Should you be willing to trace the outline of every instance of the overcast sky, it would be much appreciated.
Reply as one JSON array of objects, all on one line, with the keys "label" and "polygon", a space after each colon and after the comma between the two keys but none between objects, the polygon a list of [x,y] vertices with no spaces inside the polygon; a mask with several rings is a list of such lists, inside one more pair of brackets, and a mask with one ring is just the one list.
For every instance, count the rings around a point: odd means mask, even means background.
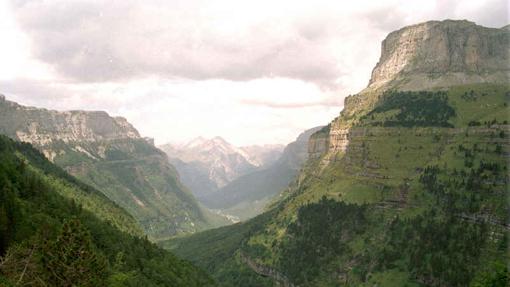
[{"label": "overcast sky", "polygon": [[157,143],[186,141],[197,136],[212,137],[218,135],[237,145],[291,142],[303,129],[326,124],[339,114],[345,96],[358,92],[367,85],[371,70],[378,60],[381,42],[388,33],[404,26],[429,20],[466,19],[488,27],[499,27],[509,24],[507,0],[419,1],[403,0],[367,1],[363,0],[349,1],[260,1],[203,1],[199,0],[161,1],[78,1],[0,0],[0,92],[10,99],[24,104],[61,110],[75,109],[100,110],[125,117],[145,136],[155,137]]}]

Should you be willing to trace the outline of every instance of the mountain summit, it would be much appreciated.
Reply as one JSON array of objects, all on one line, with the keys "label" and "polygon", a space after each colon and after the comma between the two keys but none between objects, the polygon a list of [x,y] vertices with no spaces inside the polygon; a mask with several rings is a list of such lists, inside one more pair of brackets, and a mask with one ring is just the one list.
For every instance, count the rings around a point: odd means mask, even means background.
[{"label": "mountain summit", "polygon": [[372,75],[368,87],[374,89],[383,85],[398,86],[403,89],[414,90],[439,86],[449,86],[467,83],[484,82],[495,82],[504,83],[508,80],[507,76],[510,60],[508,51],[510,36],[508,29],[487,28],[468,21],[458,21],[447,20],[443,21],[432,21],[405,27],[397,31],[390,33],[382,43],[380,60],[372,71]]},{"label": "mountain summit", "polygon": [[175,165],[185,185],[189,187],[197,197],[201,199],[208,196],[219,188],[223,187],[237,178],[273,162],[278,158],[284,148],[279,145],[253,146],[245,147],[236,147],[221,137],[217,136],[210,139],[198,137],[185,144],[179,145],[166,144],[159,147],[168,154],[171,164]]}]

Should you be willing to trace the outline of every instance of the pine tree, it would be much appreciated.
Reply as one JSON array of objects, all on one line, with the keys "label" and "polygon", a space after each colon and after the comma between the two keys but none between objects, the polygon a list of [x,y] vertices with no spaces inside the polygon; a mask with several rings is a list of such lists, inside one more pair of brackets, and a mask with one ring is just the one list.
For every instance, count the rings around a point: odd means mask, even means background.
[{"label": "pine tree", "polygon": [[98,253],[96,251],[92,243],[90,234],[86,228],[82,226],[79,220],[75,219],[67,221],[63,224],[61,232],[55,241],[47,242],[43,248],[41,261],[48,277],[46,280],[54,286],[103,286],[106,275],[105,271],[106,267],[106,259]]}]

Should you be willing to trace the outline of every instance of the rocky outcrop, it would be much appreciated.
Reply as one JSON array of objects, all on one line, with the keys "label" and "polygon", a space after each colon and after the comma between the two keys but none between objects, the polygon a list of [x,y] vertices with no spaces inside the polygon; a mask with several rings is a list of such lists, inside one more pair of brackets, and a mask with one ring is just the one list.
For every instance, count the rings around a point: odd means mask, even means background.
[{"label": "rocky outcrop", "polygon": [[[344,108],[339,117],[334,120],[327,135],[314,135],[311,139],[309,154],[311,158],[317,158],[328,152],[334,153],[345,150],[352,135],[351,127],[357,118],[367,112],[376,105],[383,92],[390,89],[399,90],[426,90],[436,88],[444,88],[463,84],[488,83],[507,83],[510,72],[510,56],[508,48],[510,44],[510,30],[504,27],[500,29],[483,27],[468,21],[460,21],[446,20],[444,21],[431,21],[406,27],[389,34],[382,44],[380,60],[373,70],[369,85],[358,94],[346,97],[344,104]],[[329,145],[327,149],[323,148],[325,144]]]},{"label": "rocky outcrop", "polygon": [[[491,82],[500,81],[506,81],[506,74],[509,70],[509,56],[508,49],[510,42],[510,34],[507,29],[496,29],[479,26],[472,22],[466,21],[431,21],[406,27],[394,32],[390,33],[382,43],[381,58],[374,69],[368,87],[377,87],[407,75],[413,77],[420,75],[433,79],[438,77],[450,75],[445,83],[449,85],[477,82],[477,79],[482,81],[487,77],[491,77]],[[433,85],[438,81],[426,81]],[[411,87],[409,82],[404,85]]]},{"label": "rocky outcrop", "polygon": [[124,117],[110,117],[106,112],[100,111],[70,111],[62,112],[37,108],[22,106],[14,102],[8,101],[2,96],[0,100],[0,132],[22,141],[28,142],[39,147],[47,145],[57,141],[61,141],[65,143],[83,141],[92,142],[106,140],[127,139],[136,139],[141,137],[138,132]]},{"label": "rocky outcrop", "polygon": [[279,161],[285,163],[289,167],[293,169],[297,170],[301,169],[303,165],[309,157],[310,145],[312,143],[317,149],[321,145],[326,147],[326,142],[319,143],[319,140],[312,141],[311,136],[322,130],[327,130],[328,127],[320,126],[306,130],[297,137],[295,141],[287,145]]},{"label": "rocky outcrop", "polygon": [[309,158],[314,159],[318,158],[323,154],[328,151],[329,147],[329,136],[330,126],[328,126],[323,128],[319,131],[310,136],[309,142],[308,145],[308,152]]},{"label": "rocky outcrop", "polygon": [[296,286],[282,273],[275,269],[265,265],[258,263],[242,252],[240,252],[240,257],[241,261],[247,265],[251,269],[258,274],[263,276],[272,278],[278,285],[276,286],[291,287]]}]

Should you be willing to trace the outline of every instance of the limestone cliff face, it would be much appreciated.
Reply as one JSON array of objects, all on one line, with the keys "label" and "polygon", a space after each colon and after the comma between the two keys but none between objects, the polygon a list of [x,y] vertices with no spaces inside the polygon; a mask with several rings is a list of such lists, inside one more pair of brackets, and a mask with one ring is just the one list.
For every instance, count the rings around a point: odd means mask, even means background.
[{"label": "limestone cliff face", "polygon": [[106,112],[100,111],[68,111],[62,112],[22,106],[16,103],[6,100],[3,96],[0,100],[0,119],[3,123],[0,127],[3,133],[23,141],[31,143],[37,146],[44,146],[56,141],[62,141],[66,143],[78,141],[92,141],[123,139],[137,139],[141,137],[138,132],[124,117],[110,117]]},{"label": "limestone cliff face", "polygon": [[329,132],[330,134],[330,126],[325,126],[327,127],[324,127],[319,131],[310,136],[308,144],[308,154],[309,158],[314,159],[318,158],[323,154],[327,152],[329,148],[330,137]]},{"label": "limestone cliff face", "polygon": [[379,86],[406,75],[413,75],[422,74],[431,78],[449,74],[461,73],[464,77],[458,77],[458,81],[464,80],[470,82],[487,77],[493,76],[495,80],[504,80],[503,73],[509,72],[509,52],[510,34],[507,29],[496,29],[483,27],[467,21],[448,21],[432,21],[403,28],[389,34],[382,44],[381,57],[372,74],[369,87]]},{"label": "limestone cliff face", "polygon": [[[368,86],[358,94],[345,98],[344,108],[339,117],[331,123],[331,127],[327,135],[313,135],[309,152],[310,156],[316,158],[327,152],[344,152],[349,143],[350,127],[357,117],[370,110],[378,101],[383,92],[388,89],[403,90],[425,90],[437,88],[444,88],[457,85],[480,83],[507,83],[510,75],[510,30],[505,27],[499,29],[483,27],[468,21],[460,21],[447,20],[443,21],[431,21],[402,28],[389,34],[382,43],[381,56],[379,61],[373,70]],[[329,146],[325,150],[322,144],[317,144],[318,138]]]}]

